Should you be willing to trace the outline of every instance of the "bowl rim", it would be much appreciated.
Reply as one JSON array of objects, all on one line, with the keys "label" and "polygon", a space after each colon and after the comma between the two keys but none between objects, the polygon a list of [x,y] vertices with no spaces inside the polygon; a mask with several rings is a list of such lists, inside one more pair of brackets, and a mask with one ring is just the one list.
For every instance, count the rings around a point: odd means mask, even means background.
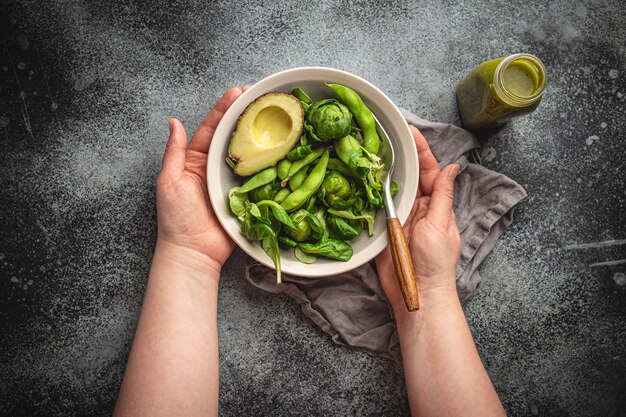
[{"label": "bowl rim", "polygon": [[[415,169],[416,175],[414,189],[406,190],[408,201],[415,201],[419,184],[419,159],[416,146],[408,124],[400,110],[386,94],[370,82],[350,72],[329,67],[315,66],[306,66],[287,69],[274,73],[258,81],[238,97],[223,115],[221,120],[214,132],[213,137],[225,135],[224,130],[231,130],[235,126],[228,126],[222,121],[235,112],[236,103],[242,101],[250,101],[259,96],[270,91],[265,86],[272,83],[277,79],[297,73],[301,75],[304,80],[310,80],[310,75],[315,75],[315,78],[323,79],[324,77],[351,78],[379,96],[376,100],[381,99],[393,114],[393,118],[402,120],[402,126],[398,127],[406,137],[410,138],[409,145],[415,156],[416,165]],[[207,154],[207,187],[212,208],[222,228],[226,232],[236,245],[256,261],[275,270],[273,263],[269,257],[260,258],[239,243],[245,237],[229,229],[220,216],[220,210],[217,206],[216,200],[222,197],[209,185],[214,182],[209,180],[212,176],[210,170],[213,165],[223,161],[224,155],[217,156],[215,150],[218,145],[212,140]],[[384,238],[374,242],[365,249],[369,253],[356,263],[335,261],[332,273],[314,268],[303,268],[298,271],[286,270],[281,267],[283,274],[311,278],[321,278],[351,271],[371,261],[383,251],[388,245],[388,235],[386,232]],[[411,210],[397,210],[397,215],[402,225],[406,222]],[[252,96],[256,96],[252,99],[248,99]]]}]

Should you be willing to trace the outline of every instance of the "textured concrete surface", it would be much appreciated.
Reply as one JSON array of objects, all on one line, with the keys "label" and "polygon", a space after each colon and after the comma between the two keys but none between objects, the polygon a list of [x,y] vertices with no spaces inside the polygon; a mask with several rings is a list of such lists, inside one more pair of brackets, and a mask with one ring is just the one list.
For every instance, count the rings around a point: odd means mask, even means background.
[{"label": "textured concrete surface", "polygon": [[[0,415],[108,415],[114,405],[141,302],[155,236],[154,184],[167,134],[167,118],[176,115],[191,132],[224,89],[252,82],[281,69],[306,65],[327,65],[351,71],[375,83],[399,105],[432,120],[459,123],[452,87],[482,60],[524,50],[544,59],[549,76],[545,99],[536,113],[496,131],[481,132],[483,164],[517,179],[530,195],[517,212],[514,225],[481,268],[483,282],[475,298],[466,305],[466,313],[483,359],[509,414],[513,416],[626,416],[626,125],[625,116],[626,4],[621,0],[450,2],[281,1],[264,5],[256,2],[119,0],[107,1],[2,1],[0,17],[0,376]],[[408,415],[404,384],[390,362],[334,345],[302,315],[296,305],[284,297],[264,294],[248,285],[242,277],[242,254],[237,250],[224,269],[220,292],[221,415]]]}]

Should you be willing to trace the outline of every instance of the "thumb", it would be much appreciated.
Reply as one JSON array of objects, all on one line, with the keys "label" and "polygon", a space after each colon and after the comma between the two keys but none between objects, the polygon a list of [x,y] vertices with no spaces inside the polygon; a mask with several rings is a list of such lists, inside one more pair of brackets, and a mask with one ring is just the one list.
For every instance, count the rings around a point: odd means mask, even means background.
[{"label": "thumb", "polygon": [[169,122],[170,134],[166,147],[163,159],[161,174],[167,177],[175,178],[182,174],[184,170],[185,164],[187,144],[187,139],[185,131],[181,123],[176,119],[172,118]]},{"label": "thumb", "polygon": [[447,230],[452,211],[454,188],[454,181],[459,172],[460,168],[459,164],[452,164],[444,168],[439,174],[435,180],[428,211],[426,215],[429,222],[441,230]]}]

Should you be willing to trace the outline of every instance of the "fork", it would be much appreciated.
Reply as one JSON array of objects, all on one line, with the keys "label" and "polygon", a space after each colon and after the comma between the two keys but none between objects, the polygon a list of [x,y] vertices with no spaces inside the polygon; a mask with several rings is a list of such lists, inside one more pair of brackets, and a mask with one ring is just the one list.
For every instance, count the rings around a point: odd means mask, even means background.
[{"label": "fork", "polygon": [[406,239],[402,226],[397,216],[390,188],[395,159],[393,147],[386,132],[376,117],[374,117],[376,124],[378,133],[381,138],[381,158],[384,164],[382,175],[383,191],[387,221],[387,228],[389,236],[391,253],[394,267],[404,301],[408,311],[415,311],[419,309],[419,299],[414,270],[412,260]]}]

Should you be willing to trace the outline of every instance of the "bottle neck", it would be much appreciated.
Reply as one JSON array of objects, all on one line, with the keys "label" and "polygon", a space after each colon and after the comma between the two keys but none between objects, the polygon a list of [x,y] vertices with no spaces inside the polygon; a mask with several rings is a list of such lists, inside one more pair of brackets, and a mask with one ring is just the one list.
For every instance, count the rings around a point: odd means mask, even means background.
[{"label": "bottle neck", "polygon": [[545,86],[546,76],[546,71],[542,62],[535,56],[528,54],[514,54],[503,59],[498,65],[495,71],[493,85],[495,92],[502,101],[512,106],[519,107],[524,107],[529,106],[537,102],[542,97]]}]

